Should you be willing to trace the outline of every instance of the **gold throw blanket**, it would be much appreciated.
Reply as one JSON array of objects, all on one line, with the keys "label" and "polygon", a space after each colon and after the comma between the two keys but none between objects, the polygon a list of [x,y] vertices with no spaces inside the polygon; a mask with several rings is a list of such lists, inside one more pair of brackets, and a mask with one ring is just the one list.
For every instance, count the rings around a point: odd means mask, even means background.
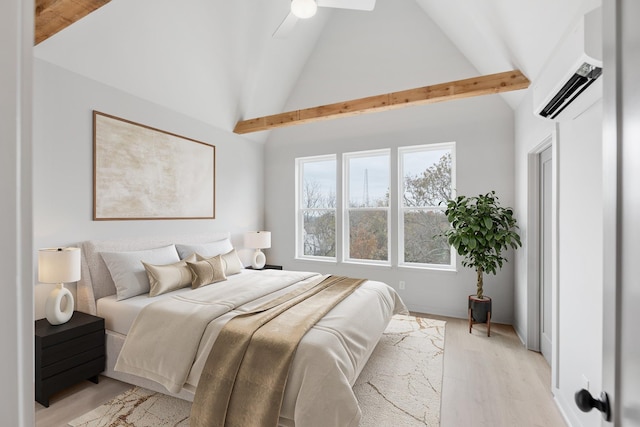
[{"label": "gold throw blanket", "polygon": [[307,331],[337,304],[357,289],[366,280],[335,276],[331,276],[318,283],[314,282],[289,293],[251,312],[237,316],[227,323],[216,340],[207,360],[198,384],[191,413],[190,427],[273,427],[277,426],[288,373],[298,344]]}]

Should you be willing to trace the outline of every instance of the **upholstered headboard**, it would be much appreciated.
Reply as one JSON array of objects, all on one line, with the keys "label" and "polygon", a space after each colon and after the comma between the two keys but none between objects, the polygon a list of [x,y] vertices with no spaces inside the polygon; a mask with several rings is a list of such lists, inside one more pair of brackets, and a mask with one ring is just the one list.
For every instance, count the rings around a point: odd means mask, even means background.
[{"label": "upholstered headboard", "polygon": [[197,244],[211,242],[231,237],[229,232],[215,233],[156,238],[146,238],[111,240],[93,240],[82,242],[78,245],[82,250],[81,265],[81,278],[77,284],[77,310],[90,314],[96,315],[96,300],[116,293],[116,288],[109,271],[100,253],[106,251],[112,252],[121,251],[131,251],[156,248],[172,244]]}]

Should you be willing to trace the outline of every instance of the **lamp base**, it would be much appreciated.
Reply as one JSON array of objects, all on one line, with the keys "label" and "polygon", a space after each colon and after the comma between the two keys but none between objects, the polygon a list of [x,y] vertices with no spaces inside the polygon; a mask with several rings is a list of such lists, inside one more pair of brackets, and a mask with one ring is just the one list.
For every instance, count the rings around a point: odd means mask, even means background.
[{"label": "lamp base", "polygon": [[252,268],[255,269],[261,269],[265,266],[266,262],[266,257],[264,253],[259,249],[256,249],[253,256],[252,261]]},{"label": "lamp base", "polygon": [[[51,325],[59,325],[67,322],[72,318],[74,307],[74,298],[70,291],[64,287],[63,283],[59,283],[56,287],[50,294],[45,303],[45,316]],[[64,310],[61,307],[62,300],[66,298],[66,302]]]}]

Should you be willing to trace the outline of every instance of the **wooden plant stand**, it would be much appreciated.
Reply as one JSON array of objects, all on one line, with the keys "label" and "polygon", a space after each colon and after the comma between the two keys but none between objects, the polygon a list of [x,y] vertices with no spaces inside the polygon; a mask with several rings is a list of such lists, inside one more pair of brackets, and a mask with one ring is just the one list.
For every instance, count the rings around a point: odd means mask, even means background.
[{"label": "wooden plant stand", "polygon": [[[473,324],[482,323],[486,323],[487,327],[487,336],[490,337],[491,323],[491,318],[492,302],[491,298],[486,296],[481,299],[474,295],[469,295],[468,300],[468,313],[469,329],[469,333],[471,333]],[[473,310],[487,312],[487,318],[486,322],[478,322],[473,319]]]}]

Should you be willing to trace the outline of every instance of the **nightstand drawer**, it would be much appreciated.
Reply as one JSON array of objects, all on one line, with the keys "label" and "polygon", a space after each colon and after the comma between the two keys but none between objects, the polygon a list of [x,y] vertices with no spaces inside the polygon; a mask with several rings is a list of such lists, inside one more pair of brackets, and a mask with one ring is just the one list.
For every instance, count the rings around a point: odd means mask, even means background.
[{"label": "nightstand drawer", "polygon": [[83,336],[76,338],[54,345],[42,349],[41,360],[41,366],[44,367],[69,358],[97,347],[102,347],[104,350],[105,337],[104,330],[99,330]]},{"label": "nightstand drawer", "polygon": [[36,400],[40,401],[42,396],[47,401],[43,406],[48,406],[48,396],[53,393],[75,384],[85,379],[96,376],[104,370],[105,362],[105,357],[103,356],[88,362],[40,381],[40,387],[36,387]]},{"label": "nightstand drawer", "polygon": [[87,379],[95,383],[99,382],[99,375],[105,368],[105,342],[104,319],[99,317],[76,311],[67,323],[52,325],[45,319],[35,320],[35,399],[45,407],[49,407],[49,399],[52,394],[81,381]]},{"label": "nightstand drawer", "polygon": [[[40,379],[45,380],[52,376],[82,365],[105,356],[105,348],[104,345],[97,347],[92,349],[67,358],[63,359],[58,362],[42,367],[40,371]],[[35,374],[39,374],[37,370]]]},{"label": "nightstand drawer", "polygon": [[93,332],[104,331],[104,319],[88,315],[84,313],[74,312],[72,320],[64,324],[58,325],[51,325],[44,319],[36,321],[35,332],[36,346],[46,349],[54,345],[64,343],[79,337],[87,335]]}]

